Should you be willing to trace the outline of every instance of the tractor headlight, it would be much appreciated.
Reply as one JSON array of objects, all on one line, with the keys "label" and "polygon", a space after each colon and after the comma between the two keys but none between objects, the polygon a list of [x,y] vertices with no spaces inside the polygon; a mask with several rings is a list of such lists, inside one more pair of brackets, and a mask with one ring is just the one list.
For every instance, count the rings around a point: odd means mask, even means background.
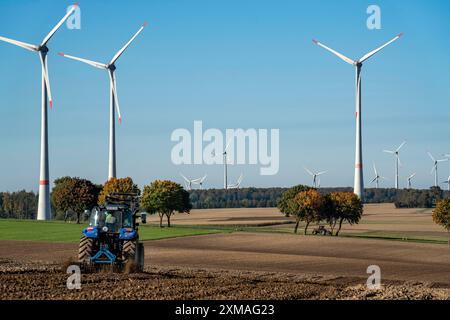
[{"label": "tractor headlight", "polygon": [[102,229],[103,232],[107,232],[108,231],[108,227],[104,226]]}]

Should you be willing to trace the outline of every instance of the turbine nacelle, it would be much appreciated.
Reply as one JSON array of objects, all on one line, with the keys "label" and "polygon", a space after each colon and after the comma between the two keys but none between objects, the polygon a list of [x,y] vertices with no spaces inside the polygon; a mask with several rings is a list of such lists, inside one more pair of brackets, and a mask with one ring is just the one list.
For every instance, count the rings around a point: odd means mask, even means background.
[{"label": "turbine nacelle", "polygon": [[41,45],[43,46],[39,46],[36,51],[46,54],[49,52],[49,48],[45,45]]}]

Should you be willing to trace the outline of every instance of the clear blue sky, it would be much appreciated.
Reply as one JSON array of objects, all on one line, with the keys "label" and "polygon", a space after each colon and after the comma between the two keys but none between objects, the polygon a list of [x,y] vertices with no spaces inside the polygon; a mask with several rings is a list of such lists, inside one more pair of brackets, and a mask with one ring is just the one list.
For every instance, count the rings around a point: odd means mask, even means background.
[{"label": "clear blue sky", "polygon": [[[61,29],[50,42],[49,68],[55,107],[49,116],[50,166],[51,181],[62,175],[81,176],[102,184],[107,179],[108,97],[108,80],[106,72],[56,56],[59,51],[107,63],[145,20],[151,24],[117,63],[118,88],[124,121],[117,131],[118,176],[132,176],[140,186],[159,177],[180,181],[179,172],[193,177],[208,173],[207,187],[222,186],[222,166],[174,166],[170,159],[172,131],[177,128],[192,128],[194,120],[203,120],[205,128],[280,128],[280,170],[277,176],[259,176],[259,166],[234,166],[229,169],[230,180],[236,180],[242,170],[245,175],[244,186],[288,186],[299,183],[311,183],[302,166],[317,170],[330,170],[322,179],[322,186],[349,186],[353,185],[354,149],[354,69],[312,43],[310,39],[315,38],[355,59],[402,32],[405,36],[366,63],[363,70],[363,136],[366,186],[373,174],[372,163],[376,162],[380,172],[391,179],[386,184],[393,185],[393,158],[380,150],[394,147],[407,140],[402,157],[401,182],[404,186],[407,174],[417,172],[416,186],[427,187],[432,184],[431,161],[426,154],[427,149],[436,155],[450,152],[450,42],[448,38],[450,27],[450,1],[360,1],[274,1],[249,0],[137,1],[81,1],[82,30]],[[0,190],[36,189],[39,177],[40,89],[40,66],[37,54],[0,42],[0,117],[2,121],[0,128]],[[34,0],[1,0],[0,5],[0,35],[31,43],[39,43],[64,13],[70,1]],[[368,30],[366,8],[371,4],[380,5],[382,12],[382,30]],[[440,181],[450,174],[450,161],[440,166]]]}]

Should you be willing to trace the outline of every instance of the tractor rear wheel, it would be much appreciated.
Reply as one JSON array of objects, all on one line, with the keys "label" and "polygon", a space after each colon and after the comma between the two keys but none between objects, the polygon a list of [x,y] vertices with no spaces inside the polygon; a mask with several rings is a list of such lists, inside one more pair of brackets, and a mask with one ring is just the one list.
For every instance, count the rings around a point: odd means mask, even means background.
[{"label": "tractor rear wheel", "polygon": [[122,254],[122,262],[125,264],[129,263],[127,262],[130,261],[134,261],[135,259],[137,247],[137,241],[135,240],[131,241],[127,240],[128,241],[124,241],[123,245]]},{"label": "tractor rear wheel", "polygon": [[141,242],[140,241],[137,245],[137,250],[135,258],[135,264],[138,272],[143,272],[144,270],[144,256],[145,258],[144,244]]},{"label": "tractor rear wheel", "polygon": [[93,250],[94,239],[86,237],[87,236],[82,236],[80,240],[79,246],[78,257],[79,262],[89,262],[90,258],[91,258]]}]

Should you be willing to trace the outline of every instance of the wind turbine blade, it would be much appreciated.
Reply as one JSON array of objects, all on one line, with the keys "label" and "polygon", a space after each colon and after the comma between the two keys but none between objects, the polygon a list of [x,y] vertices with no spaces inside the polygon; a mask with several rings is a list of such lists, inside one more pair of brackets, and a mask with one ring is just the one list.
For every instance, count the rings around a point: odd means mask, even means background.
[{"label": "wind turbine blade", "polygon": [[115,72],[110,73],[110,74],[112,85],[114,98],[116,110],[117,110],[119,118],[119,122],[121,125],[122,121],[122,117],[121,115],[119,103],[117,91],[116,80]]},{"label": "wind turbine blade", "polygon": [[227,152],[228,148],[229,148],[232,141],[231,139],[229,140],[228,140],[227,144],[223,152],[223,153]]},{"label": "wind turbine blade", "polygon": [[449,160],[450,159],[439,159],[441,160],[437,160],[437,162],[445,162]]},{"label": "wind turbine blade", "polygon": [[52,97],[50,84],[48,72],[48,67],[43,58],[41,54],[40,56],[42,71],[42,73],[44,77],[44,80],[46,85],[46,89],[48,97],[50,107],[51,109],[53,105],[53,101]]},{"label": "wind turbine blade", "polygon": [[180,174],[185,181],[189,183],[190,180],[187,178],[181,173]]},{"label": "wind turbine blade", "polygon": [[416,173],[415,173],[411,175],[408,179],[411,179],[416,176]]},{"label": "wind turbine blade", "polygon": [[136,33],[125,45],[122,49],[120,49],[112,59],[110,63],[110,64],[114,64],[128,47],[134,40],[144,29],[148,24],[146,23],[144,23],[141,27]]},{"label": "wind turbine blade", "polygon": [[383,152],[392,154],[396,154],[395,153],[394,151],[387,150],[383,150]]},{"label": "wind turbine blade", "polygon": [[323,171],[318,173],[317,172],[316,176],[319,176],[324,174],[328,172],[327,171]]},{"label": "wind turbine blade", "polygon": [[377,177],[378,175],[377,170],[374,162],[373,164],[374,172]]},{"label": "wind turbine blade", "polygon": [[403,166],[403,165],[399,156],[400,155],[397,155],[397,159],[398,159],[399,166]]},{"label": "wind turbine blade", "polygon": [[67,55],[63,53],[59,53],[60,56],[74,60],[85,63],[89,65],[93,66],[97,68],[103,69],[107,69],[109,67],[105,64],[101,63],[85,59],[76,57],[75,56]]},{"label": "wind turbine blade", "polygon": [[435,159],[430,152],[427,152],[429,156],[432,160],[433,162],[437,161]]},{"label": "wind turbine blade", "polygon": [[380,47],[370,52],[362,57],[362,58],[358,61],[362,63],[367,60],[374,55],[390,44],[397,40],[404,35],[401,33],[391,40]]},{"label": "wind turbine blade", "polygon": [[378,178],[379,177],[375,177],[371,182],[372,183],[374,183]]},{"label": "wind turbine blade", "polygon": [[18,46],[31,51],[35,52],[39,50],[37,46],[23,42],[7,38],[3,37],[0,36],[0,41],[2,41]]},{"label": "wind turbine blade", "polygon": [[400,151],[400,150],[406,143],[406,141],[404,141],[396,150],[396,152]]},{"label": "wind turbine blade", "polygon": [[308,173],[312,176],[314,176],[314,175],[308,168],[304,167],[304,168],[307,172]]},{"label": "wind turbine blade", "polygon": [[328,47],[316,40],[313,40],[313,44],[314,43],[319,46],[332,53],[340,58],[346,62],[352,65],[355,65],[356,63],[356,62],[340,53]]},{"label": "wind turbine blade", "polygon": [[202,177],[200,183],[203,183],[205,180],[207,176],[206,174],[203,178]]},{"label": "wind turbine blade", "polygon": [[431,170],[431,173],[429,174],[433,174],[434,170],[435,172],[436,166],[433,166]]},{"label": "wind turbine blade", "polygon": [[62,25],[69,17],[74,11],[78,6],[79,1],[72,6],[72,7],[66,14],[58,23],[50,32],[44,39],[41,45],[41,46],[45,46],[57,31]]}]

